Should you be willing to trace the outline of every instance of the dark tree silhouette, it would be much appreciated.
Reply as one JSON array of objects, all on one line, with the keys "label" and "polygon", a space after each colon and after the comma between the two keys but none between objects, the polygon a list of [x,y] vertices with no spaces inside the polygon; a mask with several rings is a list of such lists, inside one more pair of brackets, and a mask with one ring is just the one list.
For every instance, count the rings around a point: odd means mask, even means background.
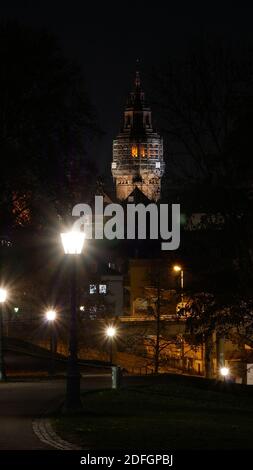
[{"label": "dark tree silhouette", "polygon": [[83,189],[91,179],[94,169],[85,154],[87,141],[97,129],[94,112],[86,92],[84,74],[78,66],[65,58],[55,38],[46,32],[38,32],[11,22],[2,22],[0,26],[0,147],[1,161],[0,184],[1,199],[0,203],[1,223],[11,225],[15,222],[19,223],[26,222],[29,217],[28,206],[41,207],[44,196],[48,204],[66,200],[67,193],[74,189],[72,185],[80,183],[80,174],[82,174]]},{"label": "dark tree silhouette", "polygon": [[159,110],[161,133],[165,136],[168,146],[168,166],[174,177],[191,182],[202,181],[215,183],[228,172],[228,166],[231,162],[224,158],[225,148],[247,103],[248,111],[250,103],[252,111],[253,81],[253,55],[251,50],[238,46],[237,50],[223,44],[219,41],[197,38],[196,42],[190,45],[186,55],[180,58],[170,57],[153,75],[156,104]]}]

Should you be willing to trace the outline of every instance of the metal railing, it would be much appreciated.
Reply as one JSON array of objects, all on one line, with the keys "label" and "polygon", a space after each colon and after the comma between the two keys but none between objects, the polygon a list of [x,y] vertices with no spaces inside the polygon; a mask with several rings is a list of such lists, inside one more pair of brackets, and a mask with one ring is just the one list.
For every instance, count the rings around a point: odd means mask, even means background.
[{"label": "metal railing", "polygon": [[[120,316],[119,319],[122,322],[134,322],[151,321],[155,321],[156,319],[156,317],[151,315],[133,315],[129,316]],[[165,315],[161,315],[160,318],[161,320],[177,322],[180,321],[185,321],[185,318],[183,317],[179,317],[178,315],[174,314],[163,314]]]}]

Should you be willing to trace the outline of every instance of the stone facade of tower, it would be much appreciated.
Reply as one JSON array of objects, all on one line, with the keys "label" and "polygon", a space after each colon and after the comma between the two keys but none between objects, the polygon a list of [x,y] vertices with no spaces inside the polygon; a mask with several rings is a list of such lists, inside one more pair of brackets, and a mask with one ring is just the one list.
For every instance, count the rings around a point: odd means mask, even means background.
[{"label": "stone facade of tower", "polygon": [[164,172],[165,166],[163,158],[163,143],[162,139],[153,129],[151,111],[146,102],[144,94],[141,88],[139,72],[136,72],[135,85],[135,90],[131,93],[124,112],[124,120],[123,127],[120,133],[113,142],[113,150],[112,173],[116,188],[116,197],[120,200],[125,200],[132,192],[137,187],[146,196],[151,200],[156,201],[160,199],[161,182],[161,178]]}]

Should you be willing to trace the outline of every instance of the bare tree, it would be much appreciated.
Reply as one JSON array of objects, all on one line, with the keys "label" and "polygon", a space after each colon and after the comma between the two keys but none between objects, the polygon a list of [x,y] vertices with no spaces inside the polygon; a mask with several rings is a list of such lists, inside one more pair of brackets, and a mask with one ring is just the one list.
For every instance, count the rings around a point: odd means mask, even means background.
[{"label": "bare tree", "polygon": [[162,361],[162,353],[171,344],[175,343],[176,338],[168,338],[166,331],[166,314],[171,313],[171,308],[175,313],[175,291],[169,288],[168,283],[168,269],[162,260],[154,260],[152,267],[147,275],[149,283],[149,286],[145,287],[144,292],[144,297],[147,302],[147,313],[154,321],[154,334],[150,335],[146,335],[145,342],[146,346],[151,350],[151,355],[155,373],[159,373],[159,368]]},{"label": "bare tree", "polygon": [[169,163],[173,162],[171,169],[178,175],[197,181],[202,180],[214,181],[224,174],[225,169],[224,152],[226,144],[245,105],[252,98],[253,90],[253,58],[252,51],[241,49],[233,51],[218,41],[204,41],[199,38],[197,42],[187,51],[187,56],[180,59],[171,58],[153,74],[154,86],[154,94],[156,91],[156,104],[159,109],[161,117],[161,133],[167,137],[168,143]]}]

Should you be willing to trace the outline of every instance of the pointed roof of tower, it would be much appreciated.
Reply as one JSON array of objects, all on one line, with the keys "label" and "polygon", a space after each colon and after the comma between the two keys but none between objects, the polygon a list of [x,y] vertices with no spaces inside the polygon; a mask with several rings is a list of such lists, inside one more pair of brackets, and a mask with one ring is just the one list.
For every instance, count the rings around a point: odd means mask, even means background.
[{"label": "pointed roof of tower", "polygon": [[140,79],[140,74],[139,69],[140,61],[138,57],[136,60],[136,65],[135,82],[135,86],[136,88],[140,88],[141,84]]},{"label": "pointed roof of tower", "polygon": [[141,87],[140,73],[138,69],[136,69],[135,78],[135,90],[140,89]]},{"label": "pointed roof of tower", "polygon": [[130,94],[130,98],[127,105],[137,111],[141,111],[146,104],[145,103],[145,96],[143,91],[141,87],[141,81],[139,67],[139,59],[137,59],[136,64],[136,69],[134,83],[134,89]]},{"label": "pointed roof of tower", "polygon": [[124,122],[123,126],[122,131],[126,133],[132,138],[143,138],[147,133],[150,134],[153,132],[151,110],[147,102],[146,101],[144,92],[141,86],[141,80],[139,68],[139,61],[137,61],[137,65],[133,82],[133,88],[128,98],[125,109],[124,114]]}]

